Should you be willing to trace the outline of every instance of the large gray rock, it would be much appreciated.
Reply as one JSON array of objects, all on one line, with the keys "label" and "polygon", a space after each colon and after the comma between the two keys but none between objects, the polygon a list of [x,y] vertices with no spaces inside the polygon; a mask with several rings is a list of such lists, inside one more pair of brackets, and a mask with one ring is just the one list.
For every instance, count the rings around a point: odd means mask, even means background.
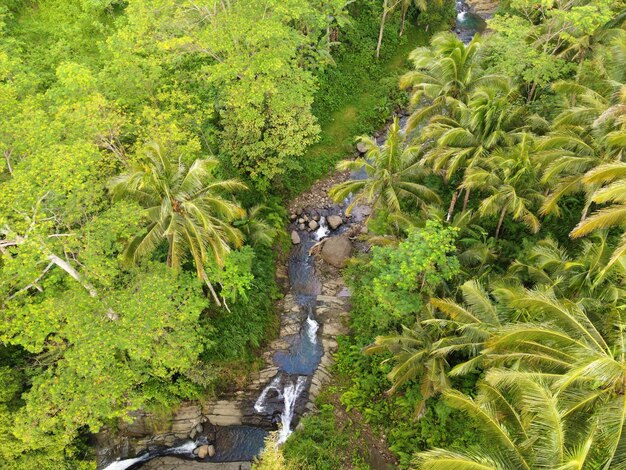
[{"label": "large gray rock", "polygon": [[297,244],[296,245],[301,243],[301,240],[299,234],[296,232],[298,231],[293,230],[291,233],[291,240],[293,244]]},{"label": "large gray rock", "polygon": [[322,258],[328,263],[338,268],[343,268],[346,264],[347,259],[351,256],[352,250],[352,245],[349,239],[345,236],[338,236],[327,239],[322,248],[321,253]]},{"label": "large gray rock", "polygon": [[319,226],[318,222],[314,221],[316,220],[310,220],[308,224],[310,230],[316,230]]},{"label": "large gray rock", "polygon": [[367,148],[364,142],[358,142],[356,146],[358,152],[362,154],[363,154],[366,152]]},{"label": "large gray rock", "polygon": [[330,228],[334,230],[340,226],[343,222],[341,217],[337,215],[332,215],[327,218],[327,222]]}]

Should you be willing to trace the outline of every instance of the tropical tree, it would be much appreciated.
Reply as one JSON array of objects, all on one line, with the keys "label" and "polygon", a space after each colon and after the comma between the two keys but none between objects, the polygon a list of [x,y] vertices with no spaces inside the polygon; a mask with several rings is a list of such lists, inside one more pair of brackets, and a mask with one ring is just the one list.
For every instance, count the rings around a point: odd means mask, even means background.
[{"label": "tropical tree", "polygon": [[[414,50],[409,56],[414,66],[414,70],[407,73],[401,78],[401,87],[411,89],[411,104],[417,107],[410,117],[407,126],[407,130],[411,131],[429,118],[455,107],[458,101],[467,103],[472,92],[481,86],[493,87],[506,90],[512,88],[508,78],[504,76],[495,74],[486,74],[481,70],[479,53],[481,42],[480,36],[476,35],[469,44],[465,45],[454,33],[444,32],[436,35],[432,38],[430,47],[421,47]],[[427,103],[422,106],[423,99]]]},{"label": "tropical tree", "polygon": [[626,295],[622,281],[626,275],[626,264],[622,263],[609,264],[614,247],[609,241],[607,231],[598,231],[590,238],[583,241],[581,248],[577,253],[572,254],[550,238],[542,240],[533,245],[528,254],[512,263],[507,274],[498,284],[511,286],[532,285],[551,290],[559,297],[573,299],[587,305],[601,303],[615,304]]},{"label": "tropical tree", "polygon": [[243,235],[247,243],[253,246],[261,245],[262,246],[270,246],[277,234],[277,230],[270,225],[264,217],[265,206],[261,205],[256,205],[246,210],[243,216],[233,222],[233,226],[239,229]]},{"label": "tropical tree", "polygon": [[610,79],[604,79],[596,89],[572,82],[557,82],[552,88],[563,97],[566,106],[553,122],[551,133],[539,139],[535,158],[541,163],[543,171],[542,181],[550,184],[551,188],[541,209],[542,214],[560,214],[559,203],[564,196],[580,193],[587,193],[582,218],[586,218],[588,210],[592,202],[590,196],[594,188],[584,181],[585,174],[601,164],[621,159],[626,147],[626,85]]},{"label": "tropical tree", "polygon": [[532,144],[529,134],[523,134],[521,142],[513,147],[496,149],[488,158],[482,160],[474,166],[467,169],[462,186],[467,192],[471,189],[478,189],[489,194],[480,204],[479,213],[483,215],[499,214],[495,235],[495,239],[499,237],[503,221],[507,213],[512,215],[513,220],[521,220],[534,234],[540,229],[540,223],[534,211],[539,205],[543,198],[539,182],[537,165],[531,162]]},{"label": "tropical tree", "polygon": [[205,282],[210,290],[216,303],[222,305],[209,280],[204,267],[206,263],[215,263],[219,266],[223,265],[224,259],[229,250],[229,245],[240,246],[242,242],[242,233],[230,224],[236,217],[244,215],[240,205],[225,197],[233,191],[246,188],[244,184],[232,179],[219,181],[213,173],[218,163],[214,158],[197,159],[189,168],[180,159],[176,161],[164,154],[158,143],[147,144],[145,157],[141,158],[125,173],[113,178],[110,184],[110,190],[114,198],[129,197],[134,199],[142,206],[147,225],[145,231],[134,238],[126,248],[126,258],[133,262],[155,251],[164,241],[168,244],[167,265],[176,269],[180,268],[187,255],[191,255],[199,278]]},{"label": "tropical tree", "polygon": [[477,423],[484,434],[480,446],[459,450],[434,449],[416,454],[413,468],[433,470],[465,469],[484,470],[496,470],[549,468],[554,469],[617,468],[623,463],[623,456],[615,455],[606,444],[611,444],[610,431],[615,431],[614,424],[606,422],[602,413],[595,414],[582,411],[552,388],[540,377],[529,374],[525,376],[515,376],[513,381],[508,371],[496,370],[489,371],[485,381],[479,385],[479,393],[475,399],[454,390],[445,390],[444,395],[447,404],[464,412]]},{"label": "tropical tree", "polygon": [[382,145],[378,145],[375,139],[363,136],[358,140],[365,145],[366,151],[364,158],[341,161],[337,166],[338,170],[365,171],[366,177],[362,179],[350,179],[333,187],[329,192],[330,197],[339,203],[352,195],[353,197],[346,211],[348,215],[357,204],[370,204],[373,212],[382,209],[391,214],[402,213],[401,200],[409,200],[421,208],[426,207],[427,203],[434,203],[439,202],[438,194],[418,181],[428,172],[419,164],[419,147],[408,145],[406,135],[401,128],[397,117],[390,126],[386,140]]},{"label": "tropical tree", "polygon": [[[458,102],[453,114],[436,116],[422,132],[421,137],[428,147],[423,158],[424,163],[436,172],[441,174],[446,182],[453,178],[457,172],[462,172],[461,179],[476,164],[487,159],[496,150],[512,146],[521,139],[528,124],[524,121],[525,109],[515,105],[516,92],[492,87],[482,88],[473,93],[468,104]],[[448,210],[447,221],[452,217],[457,198],[461,190],[465,187],[465,196],[463,206],[465,211],[472,186],[460,184],[454,193]]]},{"label": "tropical tree", "polygon": [[[598,204],[604,204],[609,203],[610,205],[597,211],[587,218],[583,219],[570,233],[571,237],[576,238],[586,235],[596,230],[614,227],[626,227],[626,163],[618,162],[601,165],[593,169],[586,174],[583,180],[586,184],[597,185],[604,185],[592,193],[591,201]],[[611,264],[615,262],[626,253],[626,231],[621,237],[620,243],[615,250],[610,262]]]},{"label": "tropical tree", "polygon": [[[507,321],[506,314],[477,281],[468,281],[459,288],[464,302],[459,303],[449,298],[431,298],[428,306],[419,313],[415,324],[411,328],[403,326],[401,333],[377,337],[374,343],[365,349],[366,353],[371,354],[389,351],[393,354],[392,360],[395,364],[388,376],[393,385],[388,393],[393,393],[408,382],[419,378],[422,398],[417,407],[418,416],[423,412],[426,400],[450,387],[449,375],[462,375],[472,371],[479,367],[485,357],[479,355],[484,344],[496,330]],[[459,363],[450,371],[453,360]]]}]

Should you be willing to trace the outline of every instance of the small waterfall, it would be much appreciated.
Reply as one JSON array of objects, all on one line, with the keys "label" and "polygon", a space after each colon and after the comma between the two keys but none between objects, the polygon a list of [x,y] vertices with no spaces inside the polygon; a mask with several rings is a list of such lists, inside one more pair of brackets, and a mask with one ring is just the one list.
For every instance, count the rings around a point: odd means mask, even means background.
[{"label": "small waterfall", "polygon": [[189,440],[176,447],[170,448],[160,452],[152,453],[148,452],[138,457],[134,458],[115,461],[110,464],[102,470],[125,470],[138,463],[149,460],[159,455],[184,455],[193,456],[193,451],[197,446],[196,442]]},{"label": "small waterfall", "polygon": [[316,344],[317,342],[317,332],[319,328],[319,323],[309,315],[307,318],[306,323],[306,332],[307,336],[311,342],[311,343]]},{"label": "small waterfall", "polygon": [[265,388],[262,392],[257,399],[255,403],[254,408],[257,413],[262,413],[266,410],[265,403],[266,399],[269,392],[273,390],[277,392],[279,398],[282,398],[282,393],[279,387],[281,377],[278,375],[272,379],[272,380]]},{"label": "small waterfall", "polygon": [[329,234],[330,230],[326,221],[326,217],[322,216],[319,222],[319,226],[314,235],[315,239],[319,241],[320,240],[324,238]]},{"label": "small waterfall", "polygon": [[291,382],[285,386],[283,393],[284,399],[284,409],[281,415],[281,423],[282,425],[279,433],[278,444],[281,444],[285,442],[292,432],[291,425],[295,408],[295,403],[305,386],[307,378],[306,376],[299,376],[297,379],[295,384]]}]

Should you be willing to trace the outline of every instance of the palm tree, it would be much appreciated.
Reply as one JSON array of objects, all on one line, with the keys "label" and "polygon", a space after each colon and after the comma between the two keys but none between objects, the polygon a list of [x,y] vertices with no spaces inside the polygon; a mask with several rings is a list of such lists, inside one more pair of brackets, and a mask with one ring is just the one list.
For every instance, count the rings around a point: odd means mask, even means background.
[{"label": "palm tree", "polygon": [[265,219],[263,214],[267,207],[261,205],[256,205],[246,210],[242,217],[233,222],[233,226],[239,229],[243,235],[247,243],[253,246],[270,246],[277,234],[277,230],[272,227]]},{"label": "palm tree", "polygon": [[[598,229],[604,229],[617,226],[622,227],[626,226],[626,163],[616,162],[598,166],[587,173],[583,180],[585,184],[600,185],[605,184],[591,194],[591,201],[598,204],[610,203],[610,205],[597,211],[587,218],[580,221],[578,225],[571,231],[570,236],[576,238],[586,235]],[[625,232],[609,263],[613,264],[626,253],[626,231]]]},{"label": "palm tree", "polygon": [[337,185],[330,190],[329,194],[332,199],[339,203],[354,194],[353,198],[346,211],[348,215],[356,204],[367,204],[371,206],[373,212],[381,208],[392,214],[402,213],[401,201],[405,199],[411,201],[423,209],[429,202],[439,202],[439,198],[435,192],[418,182],[420,177],[424,176],[426,172],[419,162],[419,148],[414,146],[407,146],[406,138],[396,117],[390,127],[386,141],[380,147],[374,139],[365,136],[358,138],[366,147],[365,158],[359,158],[355,160],[344,160],[337,165],[338,170],[365,171],[366,179],[351,179]]},{"label": "palm tree", "polygon": [[[407,124],[407,130],[410,131],[432,116],[439,114],[456,106],[457,102],[467,103],[472,92],[481,86],[494,87],[501,90],[510,90],[512,86],[508,78],[502,75],[484,74],[480,67],[479,52],[481,40],[477,34],[469,44],[465,45],[457,36],[449,32],[444,32],[436,35],[432,38],[430,47],[421,47],[414,50],[409,56],[414,65],[414,70],[404,75],[401,79],[401,87],[411,89],[411,104],[418,107],[411,116]],[[421,107],[422,100],[426,100],[427,104]]]},{"label": "palm tree", "polygon": [[[585,174],[599,165],[621,159],[626,145],[626,124],[620,130],[620,124],[626,121],[626,86],[614,81],[607,80],[599,91],[577,83],[567,82],[559,82],[553,86],[554,90],[563,96],[567,105],[554,121],[552,132],[538,141],[536,157],[543,167],[542,181],[551,185],[551,189],[541,209],[543,215],[552,213],[558,215],[560,211],[558,204],[563,197],[571,194],[587,192],[588,196],[595,189],[584,182]],[[588,209],[592,202],[590,197],[587,197],[582,219],[586,218]],[[618,97],[617,100],[606,97]]]},{"label": "palm tree", "polygon": [[[411,328],[404,326],[400,334],[377,337],[374,343],[365,349],[367,355],[389,351],[393,354],[392,361],[396,364],[388,376],[393,385],[388,393],[393,393],[409,381],[419,378],[422,398],[417,408],[418,417],[423,410],[427,399],[445,390],[450,386],[448,375],[462,375],[478,369],[484,358],[479,354],[484,344],[499,327],[506,322],[505,314],[477,281],[467,281],[460,288],[464,303],[461,304],[452,299],[432,298],[428,307],[421,312],[415,325]],[[449,357],[453,355],[466,358],[450,371]]]},{"label": "palm tree", "polygon": [[386,393],[392,394],[409,381],[420,378],[420,391],[422,398],[416,407],[415,413],[417,417],[421,417],[425,409],[425,401],[451,386],[447,374],[449,366],[445,356],[435,354],[436,335],[432,328],[424,328],[419,322],[413,328],[403,327],[402,333],[394,335],[377,337],[375,343],[364,349],[365,354],[374,354],[388,351],[393,354],[392,359],[395,365],[387,377],[393,385]]},{"label": "palm tree", "polygon": [[237,217],[243,215],[243,211],[237,203],[225,198],[228,193],[240,189],[246,189],[245,185],[235,180],[217,180],[213,173],[218,163],[214,158],[197,159],[190,167],[165,155],[157,143],[147,145],[145,158],[138,160],[127,172],[112,179],[110,189],[114,198],[129,197],[136,200],[142,206],[147,225],[145,231],[134,238],[126,248],[126,258],[133,262],[151,253],[164,241],[168,244],[167,265],[179,269],[187,254],[191,254],[199,278],[207,284],[217,304],[221,305],[204,269],[205,263],[214,262],[221,267],[230,245],[240,246],[242,242],[241,232],[232,226],[231,222]]},{"label": "palm tree", "polygon": [[538,169],[531,160],[532,144],[529,136],[524,134],[520,143],[513,147],[497,149],[487,158],[475,166],[468,168],[462,186],[466,191],[472,189],[479,189],[490,194],[487,198],[483,199],[479,208],[479,213],[483,215],[499,214],[495,235],[498,240],[504,218],[508,212],[514,220],[520,220],[535,234],[540,228],[539,219],[535,216],[534,211],[543,199],[538,177]]},{"label": "palm tree", "polygon": [[445,390],[444,395],[446,402],[456,409],[463,411],[477,424],[484,437],[480,446],[459,451],[439,449],[418,453],[413,462],[413,468],[428,470],[472,469],[477,470],[528,470],[540,468],[553,469],[622,468],[624,455],[616,453],[609,436],[621,435],[615,424],[619,419],[607,423],[605,414],[601,410],[597,413],[581,410],[566,397],[562,396],[539,376],[530,374],[523,375],[496,369],[488,372],[486,379],[479,386],[479,394],[475,399],[453,390]]},{"label": "palm tree", "polygon": [[[504,91],[493,87],[478,90],[472,95],[468,104],[458,103],[452,116],[442,115],[433,118],[423,131],[421,137],[428,147],[423,159],[425,164],[443,175],[444,181],[449,181],[459,171],[464,173],[475,164],[488,158],[491,153],[502,147],[513,146],[523,134],[523,130],[527,125],[524,120],[525,113],[524,109],[513,104],[516,97],[516,91]],[[451,220],[458,195],[462,187],[458,186],[454,193],[448,211],[447,220]],[[463,206],[465,211],[471,189],[467,186]]]},{"label": "palm tree", "polygon": [[602,443],[597,445],[606,451],[603,460],[604,469],[624,462],[626,443],[626,339],[624,335],[626,320],[621,298],[617,305],[602,304],[594,310],[584,303],[556,297],[551,291],[525,290],[509,300],[508,305],[514,309],[523,310],[528,320],[504,327],[488,341],[483,352],[495,364],[516,364],[515,370],[506,372],[508,382],[515,383],[529,376],[540,377],[567,403],[568,415],[576,416],[579,411],[590,411],[602,429],[599,433]]},{"label": "palm tree", "polygon": [[626,296],[626,292],[622,282],[626,274],[626,265],[618,263],[608,265],[614,247],[610,244],[606,231],[600,231],[589,239],[584,241],[581,248],[576,254],[572,255],[554,240],[549,238],[536,243],[525,258],[512,263],[507,274],[501,281],[502,285],[515,286],[532,285],[551,290],[559,297],[575,300],[585,305],[598,302],[614,304]]}]

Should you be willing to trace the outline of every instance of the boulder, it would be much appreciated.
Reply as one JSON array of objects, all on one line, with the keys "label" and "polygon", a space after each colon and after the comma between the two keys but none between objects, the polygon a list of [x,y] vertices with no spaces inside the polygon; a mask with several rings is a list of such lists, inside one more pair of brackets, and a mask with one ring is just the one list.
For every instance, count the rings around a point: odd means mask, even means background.
[{"label": "boulder", "polygon": [[294,245],[300,244],[301,242],[300,236],[298,235],[297,231],[293,230],[291,233],[291,240]]},{"label": "boulder", "polygon": [[208,448],[208,456],[210,457],[214,457],[216,452],[215,450],[215,446],[213,445],[209,445]]},{"label": "boulder", "polygon": [[365,143],[361,142],[358,142],[356,146],[358,152],[362,154],[364,154],[365,153],[367,149]]},{"label": "boulder", "polygon": [[310,230],[316,230],[319,226],[318,222],[314,221],[316,220],[310,220],[308,224]]},{"label": "boulder", "polygon": [[194,450],[194,453],[199,457],[197,458],[204,459],[209,453],[209,448],[210,446],[205,444],[200,446]]},{"label": "boulder", "polygon": [[332,215],[327,218],[327,222],[330,228],[334,230],[340,226],[343,222],[341,217],[337,215]]},{"label": "boulder", "polygon": [[349,258],[352,252],[352,245],[349,239],[345,236],[337,236],[327,239],[322,248],[321,253],[322,258],[328,263],[338,268],[343,268],[346,264],[347,259]]}]

